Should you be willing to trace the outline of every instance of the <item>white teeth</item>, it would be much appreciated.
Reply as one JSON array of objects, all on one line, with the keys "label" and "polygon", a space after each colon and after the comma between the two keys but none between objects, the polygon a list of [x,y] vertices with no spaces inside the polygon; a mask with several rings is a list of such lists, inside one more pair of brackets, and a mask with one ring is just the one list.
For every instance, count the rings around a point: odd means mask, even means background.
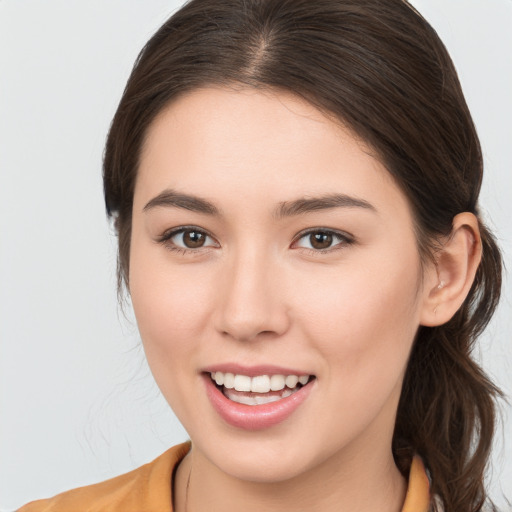
[{"label": "white teeth", "polygon": [[251,377],[239,374],[225,373],[219,371],[211,373],[211,378],[217,385],[222,386],[226,389],[234,389],[241,392],[266,393],[273,391],[280,391],[286,388],[295,389],[298,384],[305,385],[309,382],[310,376],[306,375],[296,376],[298,375],[274,375],[270,376],[266,375],[262,375]]},{"label": "white teeth", "polygon": [[272,391],[278,391],[284,388],[285,386],[285,377],[282,375],[272,375],[270,378],[270,387]]},{"label": "white teeth", "polygon": [[[230,373],[225,373],[224,376],[224,387],[228,389],[232,389],[234,386],[234,378],[235,378],[234,374]],[[219,373],[221,372],[216,372],[216,377]]]},{"label": "white teeth", "polygon": [[234,378],[234,387],[236,391],[246,392],[251,391],[251,378],[247,376],[243,375],[240,375],[236,374]]},{"label": "white teeth", "polygon": [[247,405],[253,406],[258,405],[262,405],[278,401],[289,396],[295,392],[294,390],[286,389],[279,395],[253,395],[255,396],[240,395],[236,393],[231,390],[225,390],[225,396],[229,399],[235,402]]},{"label": "white teeth", "polygon": [[267,393],[271,390],[270,379],[267,375],[253,377],[251,381],[251,391],[259,393]]},{"label": "white teeth", "polygon": [[257,405],[255,398],[247,396],[241,395],[243,396],[236,396],[236,399],[233,401],[237,401],[235,402],[243,404],[248,405]]},{"label": "white teeth", "polygon": [[282,397],[275,395],[271,396],[255,396],[254,399],[257,405],[262,405],[280,400]]},{"label": "white teeth", "polygon": [[294,375],[288,375],[285,380],[286,386],[292,389],[293,388],[296,386],[299,380],[298,376]]}]

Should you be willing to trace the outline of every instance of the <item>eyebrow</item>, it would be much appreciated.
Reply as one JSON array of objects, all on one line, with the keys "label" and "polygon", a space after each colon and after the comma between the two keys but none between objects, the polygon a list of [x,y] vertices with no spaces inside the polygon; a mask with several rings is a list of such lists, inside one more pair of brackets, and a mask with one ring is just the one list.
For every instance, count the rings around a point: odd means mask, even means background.
[{"label": "eyebrow", "polygon": [[[324,196],[309,198],[301,198],[291,201],[286,201],[279,204],[274,213],[274,217],[278,220],[287,217],[296,216],[316,211],[337,208],[361,208],[377,213],[376,208],[370,203],[362,199],[349,196],[345,194],[332,194]],[[152,199],[144,206],[143,211],[148,211],[158,207],[164,207],[179,208],[208,215],[216,216],[220,216],[221,212],[212,202],[200,197],[182,193],[172,190],[166,190],[161,193]]]},{"label": "eyebrow", "polygon": [[152,199],[144,206],[143,211],[148,211],[157,207],[169,207],[180,208],[209,215],[218,216],[220,215],[218,208],[212,203],[205,199],[199,197],[177,192],[172,190],[165,190],[154,198]]},{"label": "eyebrow", "polygon": [[308,213],[316,211],[337,208],[362,208],[377,213],[376,208],[370,203],[362,199],[349,196],[345,194],[332,194],[314,198],[301,198],[293,201],[281,203],[274,214],[277,219]]}]

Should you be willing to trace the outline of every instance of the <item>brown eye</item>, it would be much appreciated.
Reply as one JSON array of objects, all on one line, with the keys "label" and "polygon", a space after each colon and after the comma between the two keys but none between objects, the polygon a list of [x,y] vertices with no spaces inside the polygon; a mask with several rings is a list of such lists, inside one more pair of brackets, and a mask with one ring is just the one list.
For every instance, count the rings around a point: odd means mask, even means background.
[{"label": "brown eye", "polygon": [[306,231],[294,242],[292,247],[297,248],[303,248],[312,251],[325,252],[343,248],[354,243],[354,239],[350,235],[335,231],[319,229]]},{"label": "brown eye", "polygon": [[188,248],[197,248],[202,247],[205,243],[206,239],[206,235],[202,232],[191,230],[187,230],[182,233],[182,237],[183,245]]},{"label": "brown eye", "polygon": [[309,235],[309,240],[312,247],[319,250],[326,249],[332,246],[333,238],[332,234],[328,233],[317,232]]},{"label": "brown eye", "polygon": [[169,233],[165,234],[161,237],[160,242],[172,250],[192,250],[218,246],[214,239],[205,232],[197,228],[191,227],[189,228],[179,228],[174,230]]}]

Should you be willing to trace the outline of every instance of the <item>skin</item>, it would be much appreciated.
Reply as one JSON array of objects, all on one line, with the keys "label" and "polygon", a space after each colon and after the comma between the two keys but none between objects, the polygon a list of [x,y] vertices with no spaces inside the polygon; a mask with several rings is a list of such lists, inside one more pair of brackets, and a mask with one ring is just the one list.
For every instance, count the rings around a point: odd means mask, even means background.
[{"label": "skin", "polygon": [[[175,509],[201,511],[371,511],[400,511],[407,487],[392,458],[391,441],[403,376],[415,334],[421,323],[435,325],[450,317],[464,298],[478,264],[478,229],[470,217],[460,218],[450,243],[456,247],[443,265],[421,264],[414,232],[414,222],[407,199],[372,151],[349,131],[297,97],[284,92],[206,88],[185,95],[166,108],[151,125],[141,157],[134,198],[129,287],[148,362],[161,391],[190,435],[194,447],[178,468],[175,483]],[[290,417],[278,425],[254,432],[238,429],[223,422],[206,397],[201,371],[207,366],[228,362],[249,365],[274,364],[317,376],[309,397]],[[284,203],[341,193],[372,206],[338,206],[278,218],[275,211]],[[205,199],[219,211],[216,215],[158,203],[153,200],[168,190]],[[204,245],[184,252],[181,234],[162,242],[162,236],[181,226],[194,226],[209,234]],[[322,252],[314,248],[304,230],[337,231],[331,246]],[[467,264],[457,266],[458,253]],[[185,489],[190,474],[190,486],[187,499]],[[438,288],[442,270],[443,286]]]}]

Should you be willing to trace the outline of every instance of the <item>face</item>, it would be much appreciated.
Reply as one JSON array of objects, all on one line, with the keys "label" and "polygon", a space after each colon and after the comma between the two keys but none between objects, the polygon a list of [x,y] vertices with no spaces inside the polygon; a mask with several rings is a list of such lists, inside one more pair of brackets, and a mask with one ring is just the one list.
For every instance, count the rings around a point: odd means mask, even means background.
[{"label": "face", "polygon": [[347,130],[295,96],[281,92],[213,89],[197,90],[177,100],[157,117],[147,135],[135,188],[129,277],[131,297],[149,365],[162,392],[191,437],[196,456],[231,476],[256,481],[281,481],[332,463],[341,468],[347,462],[391,451],[390,445],[402,380],[421,313],[423,301],[422,273],[410,208],[403,193],[367,146]]}]

